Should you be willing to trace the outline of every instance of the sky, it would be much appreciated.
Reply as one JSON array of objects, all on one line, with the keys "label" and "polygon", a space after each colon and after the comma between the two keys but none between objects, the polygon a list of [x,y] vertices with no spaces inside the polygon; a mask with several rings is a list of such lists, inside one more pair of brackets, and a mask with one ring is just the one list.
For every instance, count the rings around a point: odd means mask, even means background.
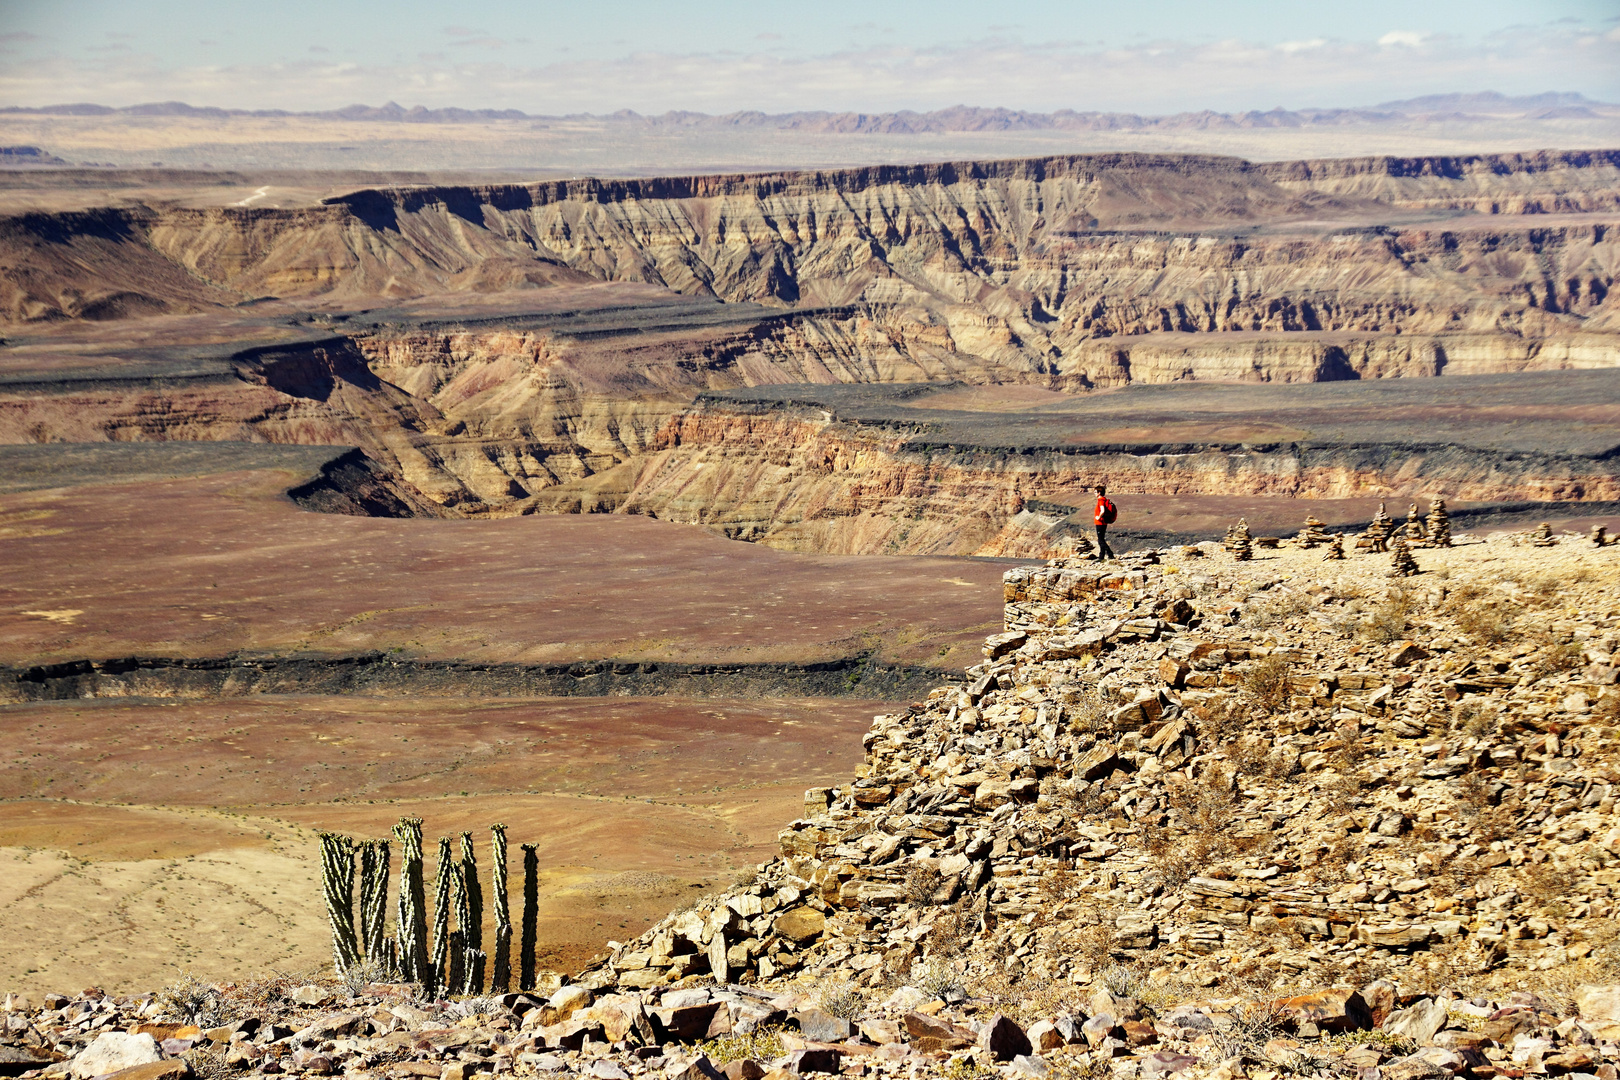
[{"label": "sky", "polygon": [[0,105],[32,106],[79,101],[118,105],[170,100],[232,108],[330,109],[353,103],[520,109],[528,113],[701,111],[926,110],[963,104],[1049,111],[1062,108],[1150,113],[1365,105],[1424,94],[1491,90],[1513,95],[1555,90],[1620,102],[1620,0],[1362,0],[1339,4],[1250,0],[976,0],[671,1],[667,0],[468,0],[453,4],[414,0],[0,0]]}]

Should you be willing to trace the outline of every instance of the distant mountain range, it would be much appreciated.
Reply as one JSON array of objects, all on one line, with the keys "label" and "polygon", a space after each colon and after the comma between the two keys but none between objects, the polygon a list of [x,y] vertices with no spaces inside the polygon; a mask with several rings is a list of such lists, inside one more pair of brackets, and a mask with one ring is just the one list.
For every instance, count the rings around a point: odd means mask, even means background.
[{"label": "distant mountain range", "polygon": [[1433,95],[1360,108],[1316,108],[1225,113],[1206,110],[1158,116],[1070,110],[1042,113],[1008,109],[959,106],[928,112],[905,111],[878,113],[812,111],[772,114],[752,110],[721,115],[673,111],[652,117],[626,109],[609,114],[532,115],[515,109],[407,108],[391,101],[381,106],[351,105],[340,109],[315,112],[227,109],[168,102],[116,107],[85,103],[0,108],[0,114],[156,117],[294,117],[368,122],[454,124],[526,119],[540,125],[588,120],[679,130],[767,129],[836,134],[913,134],[1058,130],[1204,130],[1226,128],[1272,128],[1500,119],[1586,119],[1620,115],[1620,105],[1595,101],[1577,93],[1552,92],[1512,98],[1495,92]]}]

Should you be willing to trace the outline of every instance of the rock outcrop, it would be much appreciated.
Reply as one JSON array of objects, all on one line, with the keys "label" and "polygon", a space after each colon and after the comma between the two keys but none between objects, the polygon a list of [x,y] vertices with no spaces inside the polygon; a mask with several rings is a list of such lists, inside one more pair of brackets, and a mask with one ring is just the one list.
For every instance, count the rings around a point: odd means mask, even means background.
[{"label": "rock outcrop", "polygon": [[988,638],[969,684],[939,688],[902,711],[874,717],[864,763],[847,783],[806,792],[804,816],[781,832],[781,853],[736,886],[676,912],[574,975],[542,974],[520,992],[458,1001],[422,1000],[411,985],[274,978],[212,988],[188,979],[153,996],[9,997],[0,1064],[23,1077],[91,1077],[115,1067],[123,1080],[252,1074],[413,1076],[776,1077],[809,1074],[1247,1078],[1348,1075],[1389,1080],[1607,1075],[1620,1061],[1620,960],[1614,931],[1620,885],[1620,748],[1611,722],[1620,711],[1620,581],[1610,548],[1538,549],[1523,535],[1418,550],[1422,574],[1391,582],[1384,556],[1357,554],[1325,568],[1313,551],[1283,547],[1240,565],[1215,546],[1014,569],[1004,577],[1005,630]]}]

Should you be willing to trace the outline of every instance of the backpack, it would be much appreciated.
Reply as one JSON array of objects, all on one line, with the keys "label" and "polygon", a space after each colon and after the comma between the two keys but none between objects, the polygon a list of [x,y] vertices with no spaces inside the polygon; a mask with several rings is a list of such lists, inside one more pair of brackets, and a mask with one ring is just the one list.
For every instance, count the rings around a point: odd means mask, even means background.
[{"label": "backpack", "polygon": [[1102,507],[1101,520],[1103,524],[1113,524],[1117,517],[1117,509],[1113,503],[1104,496],[1102,499]]}]

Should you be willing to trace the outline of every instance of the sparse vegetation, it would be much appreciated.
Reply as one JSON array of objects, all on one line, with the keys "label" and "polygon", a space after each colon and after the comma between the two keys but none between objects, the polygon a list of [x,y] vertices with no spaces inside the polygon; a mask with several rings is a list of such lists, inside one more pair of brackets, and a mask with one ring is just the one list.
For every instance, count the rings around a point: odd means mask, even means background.
[{"label": "sparse vegetation", "polygon": [[1396,588],[1390,590],[1383,602],[1368,615],[1361,625],[1361,634],[1372,641],[1383,644],[1400,640],[1406,636],[1409,619],[1417,605],[1411,590]]},{"label": "sparse vegetation", "polygon": [[780,1057],[785,1053],[780,1026],[766,1025],[745,1033],[732,1033],[698,1044],[694,1049],[698,1052],[707,1055],[714,1064],[723,1066],[731,1062],[747,1059],[764,1062]]},{"label": "sparse vegetation", "polygon": [[1259,706],[1269,711],[1274,711],[1280,708],[1288,698],[1290,666],[1287,661],[1275,656],[1266,656],[1255,662],[1241,678],[1242,690]]},{"label": "sparse vegetation", "polygon": [[962,990],[961,976],[957,965],[943,956],[934,956],[929,959],[922,977],[918,982],[918,988],[935,998],[942,999],[948,995]]},{"label": "sparse vegetation", "polygon": [[912,903],[922,905],[933,904],[944,879],[935,865],[928,863],[918,863],[913,865],[907,874],[904,888],[907,899]]},{"label": "sparse vegetation", "polygon": [[1443,612],[1459,631],[1480,644],[1495,644],[1505,640],[1512,634],[1515,615],[1521,609],[1498,593],[1470,582],[1462,585],[1450,592],[1443,607]]},{"label": "sparse vegetation", "polygon": [[1310,598],[1304,593],[1289,589],[1272,589],[1245,605],[1242,618],[1242,624],[1257,629],[1263,629],[1296,617],[1310,610]]},{"label": "sparse vegetation", "polygon": [[864,993],[852,983],[845,980],[831,979],[822,982],[817,988],[816,999],[820,1008],[830,1015],[851,1020],[856,1019],[866,1007],[866,999]]},{"label": "sparse vegetation", "polygon": [[216,987],[187,972],[161,989],[155,997],[154,1004],[157,1014],[166,1021],[193,1024],[206,1028],[218,1026],[228,1021],[230,1010],[224,994]]}]

